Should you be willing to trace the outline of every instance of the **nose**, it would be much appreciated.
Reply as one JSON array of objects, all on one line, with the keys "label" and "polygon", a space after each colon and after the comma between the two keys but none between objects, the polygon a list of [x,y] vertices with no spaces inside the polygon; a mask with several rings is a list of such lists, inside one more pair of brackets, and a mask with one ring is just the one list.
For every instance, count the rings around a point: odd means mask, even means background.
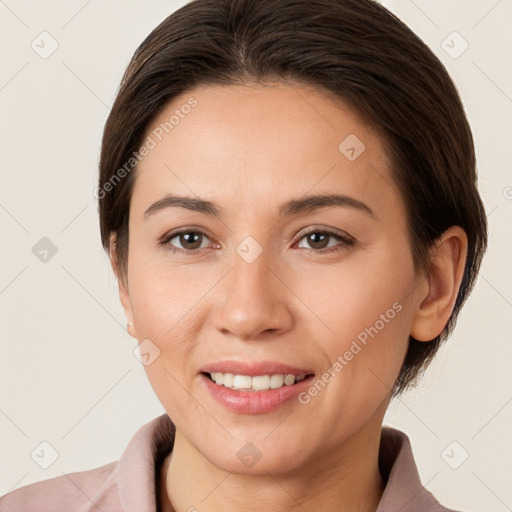
[{"label": "nose", "polygon": [[243,341],[255,341],[268,338],[270,334],[278,335],[285,332],[293,326],[293,317],[290,300],[292,294],[285,284],[286,280],[284,276],[279,275],[279,265],[275,265],[264,250],[254,261],[248,262],[237,254],[234,255],[232,267],[217,290],[215,303],[213,307],[214,327],[224,335],[230,335]]}]

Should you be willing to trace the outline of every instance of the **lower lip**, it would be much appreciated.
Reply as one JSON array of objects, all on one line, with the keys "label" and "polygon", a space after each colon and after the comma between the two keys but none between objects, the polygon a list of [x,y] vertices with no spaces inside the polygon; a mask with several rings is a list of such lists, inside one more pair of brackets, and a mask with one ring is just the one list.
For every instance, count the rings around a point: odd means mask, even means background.
[{"label": "lower lip", "polygon": [[295,398],[302,392],[309,387],[312,375],[299,382],[292,385],[285,385],[277,389],[271,389],[263,391],[245,391],[229,389],[221,385],[217,385],[205,375],[201,374],[200,376],[204,384],[215,400],[232,411],[239,413],[250,414],[257,414],[268,413],[274,411]]}]

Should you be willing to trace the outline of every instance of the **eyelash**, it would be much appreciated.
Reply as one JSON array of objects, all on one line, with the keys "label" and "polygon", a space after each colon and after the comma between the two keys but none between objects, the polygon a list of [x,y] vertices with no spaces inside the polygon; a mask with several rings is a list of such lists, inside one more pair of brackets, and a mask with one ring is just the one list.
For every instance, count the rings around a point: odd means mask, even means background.
[{"label": "eyelash", "polygon": [[[348,235],[344,235],[327,229],[314,229],[303,234],[296,243],[300,243],[301,240],[312,234],[323,234],[340,240],[341,244],[336,246],[322,249],[301,249],[311,252],[322,254],[338,252],[355,244],[355,240]],[[186,253],[197,254],[207,248],[189,250],[177,248],[169,244],[170,240],[182,234],[188,234],[192,233],[196,234],[200,234],[207,238],[209,238],[207,234],[198,229],[187,229],[175,232],[174,232],[164,236],[159,242],[159,245],[164,247],[174,253]]]}]

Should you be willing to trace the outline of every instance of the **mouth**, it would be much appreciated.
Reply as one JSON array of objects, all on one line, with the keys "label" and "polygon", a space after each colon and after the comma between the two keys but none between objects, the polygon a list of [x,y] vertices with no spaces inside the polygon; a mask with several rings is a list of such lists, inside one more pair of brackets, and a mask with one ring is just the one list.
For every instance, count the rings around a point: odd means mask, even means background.
[{"label": "mouth", "polygon": [[252,361],[230,360],[224,360],[211,363],[200,369],[199,374],[205,390],[218,403],[230,411],[241,414],[263,414],[277,411],[287,403],[289,407],[300,405],[297,396],[311,385],[310,381],[315,376],[312,368],[303,368],[269,360]]},{"label": "mouth", "polygon": [[313,378],[314,374],[310,373],[300,373],[296,374],[290,373],[280,374],[276,373],[272,374],[254,375],[253,376],[240,374],[217,372],[202,372],[209,380],[218,386],[237,391],[258,392],[273,390],[294,385],[307,379]]}]

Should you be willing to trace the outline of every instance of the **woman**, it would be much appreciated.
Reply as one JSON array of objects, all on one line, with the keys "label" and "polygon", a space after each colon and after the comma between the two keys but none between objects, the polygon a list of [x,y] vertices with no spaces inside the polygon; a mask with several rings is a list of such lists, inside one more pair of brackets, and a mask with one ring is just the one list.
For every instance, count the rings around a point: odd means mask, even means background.
[{"label": "woman", "polygon": [[413,385],[455,325],[456,317],[474,284],[487,241],[484,209],[476,187],[475,157],[471,133],[457,91],[443,66],[421,40],[380,5],[371,0],[195,0],[168,17],[143,42],[129,63],[104,131],[97,193],[102,241],[118,278],[120,298],[128,320],[128,331],[137,341],[149,380],[167,413],[139,429],[118,462],[22,487],[0,499],[1,510],[204,511],[231,510],[447,511],[420,483],[407,435],[381,425],[390,399]]}]

